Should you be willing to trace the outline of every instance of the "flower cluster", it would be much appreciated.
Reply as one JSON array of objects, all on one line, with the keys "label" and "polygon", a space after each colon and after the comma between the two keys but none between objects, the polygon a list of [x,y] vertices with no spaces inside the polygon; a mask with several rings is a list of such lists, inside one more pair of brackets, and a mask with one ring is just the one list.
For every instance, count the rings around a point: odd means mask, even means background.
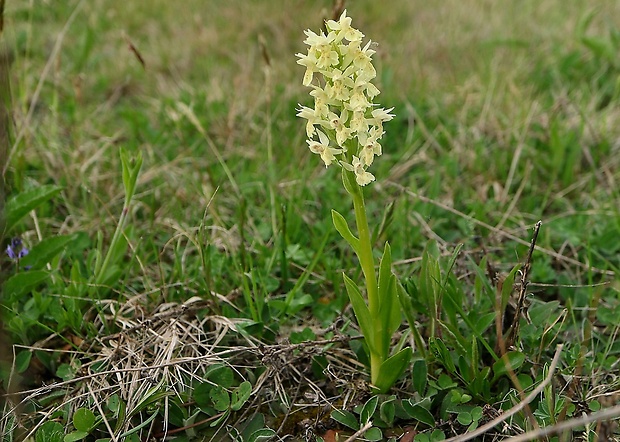
[{"label": "flower cluster", "polygon": [[[355,173],[357,183],[362,187],[376,179],[367,169],[383,151],[379,141],[384,133],[382,123],[392,119],[391,109],[377,108],[372,99],[381,92],[370,82],[377,76],[371,58],[375,51],[370,49],[371,41],[362,47],[363,34],[351,26],[351,18],[346,16],[346,9],[338,21],[330,20],[326,22],[327,36],[322,30],[320,35],[310,30],[305,31],[307,38],[303,41],[309,46],[308,55],[297,54],[299,64],[306,67],[303,84],[314,89],[309,94],[314,97],[314,109],[300,105],[297,116],[306,119],[307,142],[311,151],[321,157],[326,166],[335,162],[347,170]],[[313,82],[316,73],[319,80]]]}]

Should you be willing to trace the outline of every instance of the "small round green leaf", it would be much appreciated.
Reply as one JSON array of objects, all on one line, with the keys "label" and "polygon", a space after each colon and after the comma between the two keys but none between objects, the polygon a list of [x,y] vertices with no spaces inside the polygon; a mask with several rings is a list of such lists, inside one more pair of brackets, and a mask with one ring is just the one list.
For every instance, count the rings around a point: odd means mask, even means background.
[{"label": "small round green leaf", "polygon": [[117,394],[113,394],[108,400],[107,405],[108,409],[114,413],[118,412],[120,405],[120,399],[118,395]]},{"label": "small round green leaf", "polygon": [[208,368],[205,377],[211,382],[220,386],[224,388],[230,388],[234,383],[234,372],[230,367],[223,364],[214,364]]},{"label": "small round green leaf", "polygon": [[461,412],[457,414],[457,421],[462,425],[466,426],[472,423],[472,415],[468,412]]},{"label": "small round green leaf", "polygon": [[430,438],[432,442],[436,442],[443,441],[445,438],[445,433],[441,430],[436,429],[431,433],[431,437]]},{"label": "small round green leaf", "polygon": [[219,411],[224,411],[228,409],[230,405],[230,396],[226,390],[220,386],[216,386],[210,390],[209,395],[214,408]]},{"label": "small round green leaf", "polygon": [[64,364],[59,365],[56,372],[56,375],[65,381],[73,379],[75,376],[75,371],[72,366],[66,363],[62,363]]},{"label": "small round green leaf", "polygon": [[95,422],[95,417],[94,413],[90,410],[86,408],[80,408],[73,414],[73,423],[76,430],[86,432],[90,432]]},{"label": "small round green leaf", "polygon": [[474,421],[477,421],[481,419],[483,415],[483,411],[482,407],[478,406],[475,406],[470,412]]}]

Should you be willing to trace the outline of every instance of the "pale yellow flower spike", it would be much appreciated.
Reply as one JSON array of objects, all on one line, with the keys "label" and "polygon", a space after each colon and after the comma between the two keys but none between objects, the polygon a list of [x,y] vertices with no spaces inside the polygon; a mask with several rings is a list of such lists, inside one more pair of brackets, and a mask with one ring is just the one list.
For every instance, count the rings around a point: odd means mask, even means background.
[{"label": "pale yellow flower spike", "polygon": [[382,152],[380,141],[383,134],[383,123],[392,119],[391,109],[379,108],[372,100],[381,92],[371,82],[376,76],[376,71],[372,63],[372,57],[375,53],[369,40],[365,45],[361,42],[365,35],[353,27],[351,18],[347,16],[345,10],[337,21],[329,19],[326,23],[327,34],[306,30],[304,43],[309,46],[307,54],[296,53],[298,63],[306,68],[303,80],[303,85],[314,88],[309,94],[314,98],[314,108],[299,106],[297,116],[306,119],[307,144],[312,152],[320,156],[326,167],[334,163],[354,173],[358,185],[364,186],[374,181],[376,177],[366,170]]}]

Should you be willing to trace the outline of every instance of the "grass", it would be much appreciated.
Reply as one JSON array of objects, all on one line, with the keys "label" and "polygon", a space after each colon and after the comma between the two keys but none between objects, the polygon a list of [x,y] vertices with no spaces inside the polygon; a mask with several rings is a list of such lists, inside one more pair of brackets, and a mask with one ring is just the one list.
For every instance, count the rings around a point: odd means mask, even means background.
[{"label": "grass", "polygon": [[[496,7],[485,2],[353,2],[347,7],[356,27],[379,43],[376,56],[381,104],[395,108],[396,119],[386,124],[384,154],[372,168],[377,180],[366,192],[370,226],[376,226],[377,245],[389,238],[396,274],[408,293],[399,342],[414,347],[414,361],[388,397],[369,395],[366,357],[342,281],[342,272],[359,281],[356,259],[332,227],[330,209],[351,214],[337,170],[324,168],[306,148],[303,122],[294,116],[296,104],[310,102],[293,54],[303,51],[303,29],[317,29],[333,7],[329,2],[183,2],[184,7],[156,0],[147,9],[134,2],[109,1],[5,4],[3,39],[10,57],[11,130],[2,165],[6,194],[32,202],[5,234],[4,247],[17,236],[30,251],[19,263],[3,255],[3,322],[6,347],[1,383],[6,401],[1,424],[4,440],[134,440],[169,435],[181,440],[337,439],[360,436],[438,441],[479,428],[541,386],[542,390],[525,409],[477,440],[493,440],[570,421],[587,413],[612,410],[604,422],[576,423],[548,440],[617,440],[614,406],[617,402],[620,249],[619,128],[618,6],[602,0],[591,5],[548,0]],[[126,166],[140,154],[144,158],[122,238],[112,241],[128,188],[122,177],[121,147],[127,151]],[[536,221],[542,221],[525,286],[521,278]],[[558,344],[564,344],[550,382],[543,383]],[[526,287],[524,316],[514,321],[519,291]],[[106,273],[96,273],[107,255]],[[501,346],[513,331],[512,346]]]}]

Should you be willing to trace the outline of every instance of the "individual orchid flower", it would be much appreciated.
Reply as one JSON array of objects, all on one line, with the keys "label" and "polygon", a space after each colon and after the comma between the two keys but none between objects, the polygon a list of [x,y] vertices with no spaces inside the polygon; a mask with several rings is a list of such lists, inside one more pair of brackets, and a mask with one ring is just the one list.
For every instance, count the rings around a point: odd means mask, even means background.
[{"label": "individual orchid flower", "polygon": [[338,21],[329,20],[325,23],[328,30],[337,32],[337,36],[336,41],[340,41],[344,39],[351,41],[363,40],[364,35],[362,32],[356,29],[351,26],[352,19],[346,16],[346,9],[341,15]]},{"label": "individual orchid flower", "polygon": [[353,156],[351,165],[345,162],[341,163],[342,167],[354,173],[357,184],[361,186],[364,186],[374,181],[375,181],[375,176],[365,170],[365,165],[358,156]]},{"label": "individual orchid flower", "polygon": [[335,132],[336,137],[336,141],[339,146],[344,146],[345,142],[351,137],[352,130],[347,126],[348,116],[348,111],[344,107],[339,116],[332,112],[328,114],[328,119],[330,123],[331,127]]},{"label": "individual orchid flower", "polygon": [[307,120],[306,131],[308,138],[312,138],[314,134],[315,130],[315,125],[321,122],[321,117],[316,115],[315,109],[303,106],[299,106],[297,116],[301,117]]},{"label": "individual orchid flower", "polygon": [[295,54],[300,58],[297,62],[299,64],[306,67],[306,71],[303,78],[303,85],[307,86],[311,85],[313,79],[314,73],[319,71],[317,64],[317,60],[314,56],[306,55],[298,53],[299,54]]},{"label": "individual orchid flower", "polygon": [[380,139],[384,132],[379,131],[376,127],[373,127],[369,133],[362,133],[358,134],[358,139],[361,145],[363,146],[360,153],[360,156],[366,166],[372,165],[375,156],[380,156],[382,153],[382,149],[381,144],[376,140]]},{"label": "individual orchid flower", "polygon": [[336,159],[335,155],[341,154],[343,149],[339,149],[330,147],[330,141],[326,134],[319,130],[316,130],[320,141],[308,140],[309,148],[312,152],[319,155],[327,167]]}]

